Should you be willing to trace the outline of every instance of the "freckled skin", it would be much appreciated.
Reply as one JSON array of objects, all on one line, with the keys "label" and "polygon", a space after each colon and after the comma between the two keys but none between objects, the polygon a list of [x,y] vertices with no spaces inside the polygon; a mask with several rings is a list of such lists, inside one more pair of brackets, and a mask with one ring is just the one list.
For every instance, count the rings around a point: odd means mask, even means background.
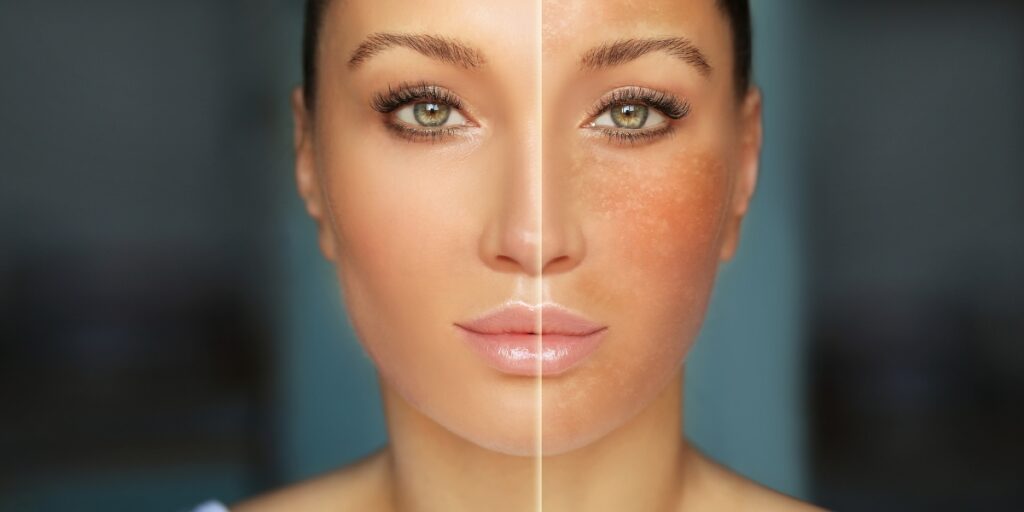
[{"label": "freckled skin", "polygon": [[[587,297],[591,309],[615,316],[603,348],[572,375],[544,381],[546,441],[557,447],[556,434],[564,431],[568,449],[602,435],[645,405],[664,385],[682,361],[697,333],[717,267],[717,253],[708,248],[715,247],[721,230],[726,181],[723,167],[705,158],[680,158],[678,167],[608,166],[592,162],[580,182],[579,196],[587,211],[587,223],[595,234],[587,239],[599,247],[611,263],[601,274],[581,272],[576,290]],[[587,425],[583,428],[568,429],[558,422]]]},{"label": "freckled skin", "polygon": [[[570,377],[545,380],[545,420],[551,437],[565,429],[569,447],[598,436],[647,403],[641,397],[654,397],[682,362],[699,328],[718,262],[715,250],[721,231],[729,183],[724,165],[709,156],[690,157],[681,149],[671,161],[653,164],[643,159],[603,162],[593,156],[586,157],[576,175],[575,191],[593,235],[587,239],[600,247],[611,264],[603,274],[582,272],[574,287],[595,309],[616,317],[602,350]],[[587,423],[587,428],[571,429],[555,424],[563,418],[566,424]]]},{"label": "freckled skin", "polygon": [[[544,98],[547,105],[546,148],[553,148],[545,160],[544,172],[550,175],[545,193],[558,194],[573,205],[567,221],[578,225],[587,244],[587,256],[571,274],[549,276],[562,301],[578,305],[611,325],[603,345],[590,359],[566,375],[544,381],[545,452],[554,454],[578,448],[618,428],[654,399],[678,371],[698,334],[713,286],[725,239],[737,236],[730,228],[736,219],[737,185],[743,159],[740,154],[742,135],[736,99],[729,88],[732,46],[719,30],[723,21],[711,2],[692,1],[660,2],[611,1],[596,3],[565,0],[545,2]],[[675,121],[669,136],[634,145],[613,143],[601,134],[588,133],[572,115],[608,90],[634,84],[670,93],[691,105],[690,115]],[[692,39],[716,69],[709,78],[665,55],[651,55],[606,71],[582,73],[572,58],[597,43],[627,37],[658,37],[678,34]]]}]

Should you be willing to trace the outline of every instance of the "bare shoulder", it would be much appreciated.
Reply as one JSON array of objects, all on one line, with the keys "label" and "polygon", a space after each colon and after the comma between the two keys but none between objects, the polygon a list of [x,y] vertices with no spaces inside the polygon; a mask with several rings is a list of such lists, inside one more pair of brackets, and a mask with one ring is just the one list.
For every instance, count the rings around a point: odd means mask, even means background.
[{"label": "bare shoulder", "polygon": [[[764,512],[811,512],[825,510],[768,488],[738,474],[695,451],[692,455],[691,464],[693,471],[690,482],[694,488],[701,489],[692,497],[699,497],[703,504],[692,508],[698,510],[744,510]],[[684,506],[682,510],[690,510],[692,507]]]},{"label": "bare shoulder", "polygon": [[388,460],[386,451],[381,450],[356,463],[309,480],[261,495],[229,507],[232,512],[276,512],[280,511],[311,512],[334,510],[386,510],[388,501],[386,486]]}]

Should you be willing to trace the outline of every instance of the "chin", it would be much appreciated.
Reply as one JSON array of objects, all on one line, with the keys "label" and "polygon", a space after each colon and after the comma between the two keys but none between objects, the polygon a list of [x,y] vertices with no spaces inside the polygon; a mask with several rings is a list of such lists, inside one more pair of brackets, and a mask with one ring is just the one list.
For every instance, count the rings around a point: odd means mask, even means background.
[{"label": "chin", "polygon": [[[650,372],[638,376],[634,385],[612,390],[605,386],[586,386],[596,383],[588,379],[543,381],[543,407],[538,407],[536,389],[518,389],[514,398],[486,403],[488,407],[476,409],[487,413],[467,417],[458,412],[466,410],[455,406],[453,415],[436,414],[432,411],[423,411],[437,423],[458,436],[482,448],[506,455],[522,457],[557,456],[583,449],[610,435],[634,419],[661,394],[674,372],[664,370],[664,378],[651,379]],[[534,387],[537,381],[530,378],[528,387]],[[542,418],[536,416],[542,410]]]},{"label": "chin", "polygon": [[678,344],[658,351],[653,350],[624,367],[598,366],[562,379],[545,380],[543,392],[543,455],[556,456],[582,449],[615,434],[618,430],[626,428],[662,397],[677,376],[689,344]]},{"label": "chin", "polygon": [[499,414],[487,425],[466,425],[464,429],[449,428],[452,432],[466,440],[484,449],[501,454],[518,457],[556,456],[572,452],[585,447],[599,440],[607,435],[623,422],[608,421],[599,424],[589,423],[584,430],[570,426],[577,422],[549,421],[545,418],[538,444],[538,425],[535,418],[522,417],[511,419]]},{"label": "chin", "polygon": [[532,397],[536,394],[531,392],[531,398],[507,402],[497,407],[498,403],[492,403],[489,413],[476,415],[472,417],[444,418],[436,418],[441,425],[466,440],[484,449],[506,455],[521,457],[535,457],[538,453],[538,425],[537,408]]}]

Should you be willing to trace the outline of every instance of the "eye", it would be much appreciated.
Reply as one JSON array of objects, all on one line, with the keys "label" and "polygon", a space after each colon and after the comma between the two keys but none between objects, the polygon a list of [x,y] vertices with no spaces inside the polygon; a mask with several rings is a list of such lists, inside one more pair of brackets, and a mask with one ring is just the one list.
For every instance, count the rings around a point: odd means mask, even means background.
[{"label": "eye", "polygon": [[465,118],[453,105],[437,102],[419,102],[406,105],[396,110],[394,114],[396,119],[413,127],[432,128],[438,128],[464,125],[468,124]]},{"label": "eye", "polygon": [[657,127],[667,122],[667,118],[656,109],[640,103],[622,103],[612,105],[605,110],[592,122],[591,126],[596,127],[614,128],[628,130],[636,130]]}]

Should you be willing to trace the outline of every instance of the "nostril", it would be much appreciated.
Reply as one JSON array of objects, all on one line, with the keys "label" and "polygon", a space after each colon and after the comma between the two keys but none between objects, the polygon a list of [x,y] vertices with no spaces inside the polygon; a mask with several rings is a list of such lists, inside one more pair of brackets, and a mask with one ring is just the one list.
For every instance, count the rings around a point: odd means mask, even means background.
[{"label": "nostril", "polygon": [[499,254],[494,256],[494,268],[500,271],[515,272],[524,272],[524,263],[515,257]]},{"label": "nostril", "polygon": [[512,257],[504,255],[498,255],[496,259],[500,262],[504,264],[517,265],[518,267],[519,263],[518,260]]},{"label": "nostril", "polygon": [[571,258],[567,255],[563,255],[550,260],[543,266],[543,272],[555,272],[559,271],[563,267],[568,266],[572,266]]}]

